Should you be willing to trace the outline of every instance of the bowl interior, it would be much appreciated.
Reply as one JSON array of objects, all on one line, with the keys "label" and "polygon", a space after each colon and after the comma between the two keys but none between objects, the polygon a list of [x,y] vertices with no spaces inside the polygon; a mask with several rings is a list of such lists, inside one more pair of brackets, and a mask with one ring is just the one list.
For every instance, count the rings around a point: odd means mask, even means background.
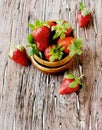
[{"label": "bowl interior", "polygon": [[62,60],[54,62],[50,62],[42,59],[36,55],[35,54],[33,58],[36,60],[36,61],[42,65],[49,67],[57,67],[61,66],[65,64],[73,58],[74,57],[70,57],[69,55],[62,59]]}]

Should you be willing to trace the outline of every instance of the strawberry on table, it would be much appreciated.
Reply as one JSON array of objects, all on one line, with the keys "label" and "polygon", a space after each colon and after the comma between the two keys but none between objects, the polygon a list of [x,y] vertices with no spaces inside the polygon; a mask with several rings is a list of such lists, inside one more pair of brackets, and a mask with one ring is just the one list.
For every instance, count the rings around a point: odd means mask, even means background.
[{"label": "strawberry on table", "polygon": [[83,87],[83,83],[81,81],[81,77],[82,79],[83,75],[79,77],[74,76],[76,75],[70,74],[66,74],[68,75],[65,75],[60,87],[59,94],[69,94],[75,92],[79,90],[79,88]]},{"label": "strawberry on table", "polygon": [[63,48],[60,47],[60,45],[57,45],[53,44],[49,46],[45,49],[44,53],[45,59],[51,62],[57,61],[62,59],[64,53],[63,52]]},{"label": "strawberry on table", "polygon": [[77,16],[77,20],[79,27],[83,27],[86,26],[89,21],[90,21],[91,15],[90,11],[84,6],[82,2],[80,2],[80,6],[78,7],[80,7],[80,11],[79,11]]},{"label": "strawberry on table", "polygon": [[20,45],[11,44],[10,46],[10,50],[9,55],[12,60],[17,63],[23,66],[28,66],[29,65],[29,61],[26,51],[25,47]]},{"label": "strawberry on table", "polygon": [[56,39],[60,37],[61,39],[66,37],[67,36],[71,34],[72,30],[72,25],[71,27],[70,23],[67,22],[62,20],[58,20],[57,22],[56,20],[56,25],[52,27],[52,29],[50,30],[55,31],[55,33],[53,37],[53,39]]},{"label": "strawberry on table", "polygon": [[50,31],[50,27],[48,23],[49,22],[47,22],[36,20],[35,24],[29,24],[29,25],[33,31],[32,34],[33,37],[39,51],[44,51],[47,46],[49,45]]}]

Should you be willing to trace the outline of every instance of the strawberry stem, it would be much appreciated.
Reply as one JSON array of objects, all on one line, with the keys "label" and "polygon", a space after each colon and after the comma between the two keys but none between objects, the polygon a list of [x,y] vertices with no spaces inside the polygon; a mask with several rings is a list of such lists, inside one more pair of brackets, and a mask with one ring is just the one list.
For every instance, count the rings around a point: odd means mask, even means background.
[{"label": "strawberry stem", "polygon": [[53,37],[53,40],[58,38],[59,36],[61,39],[65,38],[65,33],[67,33],[67,30],[72,26],[70,24],[62,20],[59,20],[55,22],[57,23],[55,27],[54,25],[51,30],[51,31],[55,31],[55,33]]},{"label": "strawberry stem", "polygon": [[77,79],[81,79],[86,75],[83,74]]},{"label": "strawberry stem", "polygon": [[52,46],[51,51],[50,49],[50,53],[51,57],[50,55],[50,61],[52,62],[56,60],[61,60],[63,56],[64,53],[63,52],[64,48],[61,48],[59,44],[57,45]]},{"label": "strawberry stem", "polygon": [[49,22],[44,21],[36,20],[34,24],[31,24],[31,23],[27,25],[33,30],[34,30],[38,28],[43,26],[47,26],[49,29],[50,27],[48,23]]},{"label": "strawberry stem", "polygon": [[34,54],[35,54],[41,57],[42,58],[43,57],[42,54],[37,48],[35,42],[34,44],[30,43],[27,43],[29,44],[25,46],[30,47],[29,56],[34,56]]},{"label": "strawberry stem", "polygon": [[82,41],[79,37],[77,40],[76,38],[76,41],[71,44],[68,48],[70,51],[69,56],[74,56],[76,54],[80,55],[81,53],[82,55],[82,49],[81,51],[82,47]]},{"label": "strawberry stem", "polygon": [[82,16],[86,17],[85,16],[91,13],[90,12],[90,11],[86,8],[82,2],[79,3],[79,8],[81,12]]},{"label": "strawberry stem", "polygon": [[64,78],[69,79],[73,79],[74,81],[70,84],[70,88],[75,88],[77,84],[78,85],[79,84],[81,88],[82,88],[84,84],[81,82],[81,80],[84,75],[83,73],[80,77],[78,77],[71,73],[67,74],[64,76]]},{"label": "strawberry stem", "polygon": [[83,3],[81,2],[80,1],[79,6],[80,11],[84,11],[83,10],[85,7]]}]

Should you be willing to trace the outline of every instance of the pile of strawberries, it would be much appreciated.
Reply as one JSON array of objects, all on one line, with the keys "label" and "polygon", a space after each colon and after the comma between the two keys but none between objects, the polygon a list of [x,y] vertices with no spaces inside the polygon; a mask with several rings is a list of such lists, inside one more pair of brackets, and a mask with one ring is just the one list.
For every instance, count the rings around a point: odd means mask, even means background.
[{"label": "pile of strawberries", "polygon": [[[38,55],[42,58],[52,62],[59,60],[61,60],[63,58],[64,52],[67,53],[69,53],[69,50],[65,48],[67,47],[68,49],[68,47],[71,43],[72,41],[76,41],[75,40],[72,33],[73,33],[72,30],[72,26],[67,22],[62,20],[54,21],[41,21],[37,20],[34,24],[29,24],[30,28],[32,29],[32,33],[28,35],[28,42],[31,43],[27,45],[32,48],[31,52],[34,52],[30,54],[32,55],[36,54]],[[68,38],[67,36],[68,36],[69,36]],[[67,38],[66,40],[66,36]],[[34,45],[35,43],[35,47]]]},{"label": "pile of strawberries", "polygon": [[81,54],[82,51],[80,50],[82,46],[82,44],[81,39],[75,39],[73,32],[72,26],[67,22],[62,20],[52,21],[43,21],[35,20],[37,21],[33,24],[29,24],[30,28],[32,29],[32,33],[28,35],[28,37],[27,38],[29,43],[28,46],[29,47],[31,48],[30,52],[30,56],[35,54],[40,56],[42,58],[48,61],[52,62],[60,60],[67,55],[69,55],[73,56],[75,54]]},{"label": "pile of strawberries", "polygon": [[[31,34],[27,35],[28,45],[26,46],[30,47],[30,50],[28,55],[24,46],[14,44],[10,45],[10,50],[9,55],[12,60],[17,63],[23,66],[28,66],[29,64],[29,56],[33,56],[35,54],[39,56],[41,58],[48,61],[53,62],[58,61],[62,59],[67,55],[72,56],[76,54],[80,55],[82,52],[81,50],[82,46],[82,42],[80,38],[76,39],[74,36],[73,28],[72,28],[71,24],[66,21],[60,20],[46,21],[42,21],[36,20],[34,24],[29,24],[29,26],[32,30]],[[72,74],[69,74],[65,76],[61,85],[61,87],[59,93],[62,94],[71,93],[76,91],[83,85],[80,80],[80,77],[78,78]],[[79,27],[83,27],[87,25],[87,24],[90,20],[91,14],[83,4],[84,3],[80,2],[80,9],[77,15],[77,22],[79,26]]]}]

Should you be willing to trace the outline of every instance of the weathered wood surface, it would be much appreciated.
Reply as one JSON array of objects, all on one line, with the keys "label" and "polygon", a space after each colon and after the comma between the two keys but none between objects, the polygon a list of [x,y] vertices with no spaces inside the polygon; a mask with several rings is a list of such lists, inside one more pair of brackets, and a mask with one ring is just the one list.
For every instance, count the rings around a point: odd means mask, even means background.
[{"label": "weathered wood surface", "polygon": [[[85,0],[83,1],[92,12],[92,20],[87,28],[79,29],[76,22],[76,16],[78,9],[78,5],[79,1],[75,0],[0,0],[0,52],[1,50],[0,57],[0,130],[102,130],[102,0]],[[60,19],[64,19],[70,21],[75,29],[76,35],[81,37],[83,41],[83,55],[77,58],[76,64],[72,66],[71,71],[76,74],[84,73],[85,75],[84,81],[85,87],[77,93],[69,95],[60,96],[58,93],[59,85],[62,80],[64,73],[57,75],[48,75],[42,73],[32,66],[25,68],[18,65],[11,61],[8,57],[9,45],[8,46],[9,41],[26,45],[27,42],[26,37],[29,32],[28,23],[32,22],[37,19],[43,20]]]}]

